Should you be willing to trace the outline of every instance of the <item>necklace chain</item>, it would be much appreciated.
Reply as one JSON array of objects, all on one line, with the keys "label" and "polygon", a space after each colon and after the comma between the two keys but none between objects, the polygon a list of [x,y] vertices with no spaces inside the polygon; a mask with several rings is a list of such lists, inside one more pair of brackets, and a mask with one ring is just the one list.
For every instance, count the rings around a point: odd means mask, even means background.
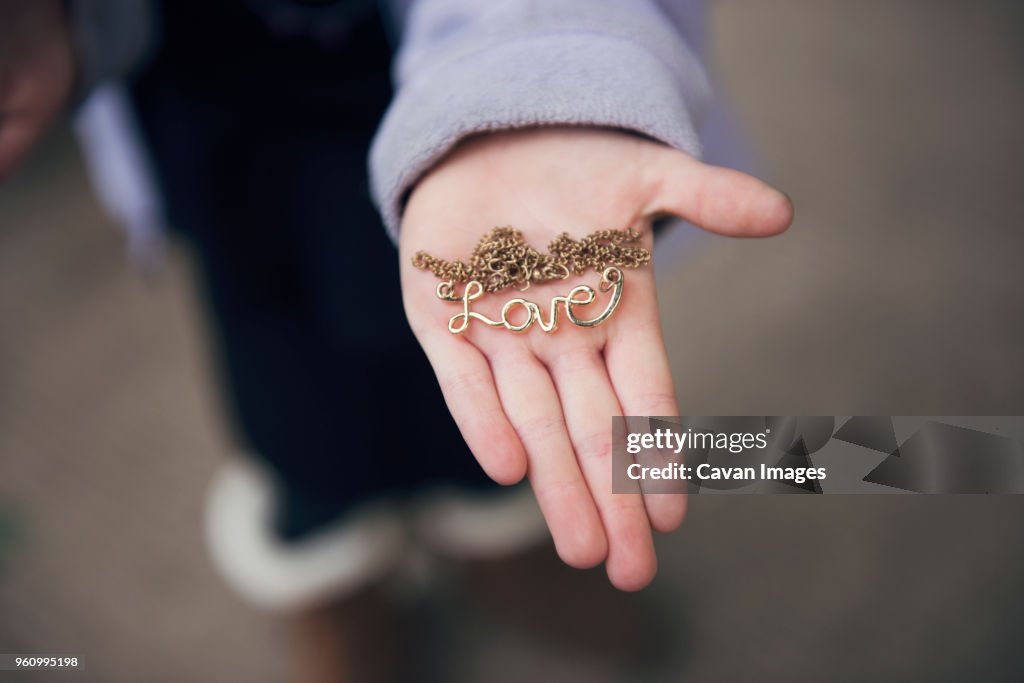
[{"label": "necklace chain", "polygon": [[417,252],[411,261],[416,268],[430,271],[441,280],[452,282],[478,281],[486,292],[495,292],[512,286],[524,291],[532,283],[566,278],[571,274],[581,274],[590,268],[600,272],[610,266],[637,268],[650,263],[650,251],[635,244],[641,240],[641,233],[632,228],[625,230],[598,230],[579,240],[574,239],[567,233],[562,233],[548,244],[548,253],[542,253],[525,242],[521,232],[509,226],[495,228],[478,242],[468,262],[460,260],[446,261],[422,251]]}]

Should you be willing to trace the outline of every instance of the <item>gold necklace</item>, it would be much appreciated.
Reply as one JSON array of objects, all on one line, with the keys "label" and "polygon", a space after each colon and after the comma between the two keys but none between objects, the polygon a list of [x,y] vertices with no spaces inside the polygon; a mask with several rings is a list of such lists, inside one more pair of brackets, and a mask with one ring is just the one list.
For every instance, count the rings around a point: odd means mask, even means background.
[{"label": "gold necklace", "polygon": [[[495,228],[478,242],[469,261],[444,261],[421,250],[411,260],[415,267],[429,271],[442,280],[435,293],[444,301],[462,303],[463,311],[449,319],[448,330],[456,335],[466,330],[473,318],[491,326],[503,326],[512,332],[524,332],[536,321],[544,332],[557,330],[559,304],[563,305],[570,322],[580,327],[595,327],[609,318],[619,303],[624,282],[622,268],[638,268],[650,262],[650,251],[635,244],[642,238],[637,230],[599,230],[577,241],[564,232],[548,244],[548,253],[542,253],[526,243],[520,231],[507,226]],[[596,298],[595,290],[586,285],[578,285],[565,296],[556,296],[551,300],[547,322],[536,303],[520,298],[511,299],[503,306],[500,320],[493,320],[471,309],[469,304],[488,292],[494,292],[511,287],[524,291],[533,283],[567,278],[571,274],[581,275],[590,268],[601,273],[600,292],[613,291],[604,311],[595,318],[586,319],[578,317],[573,307],[591,304]],[[527,313],[524,322],[514,323],[509,315],[519,306]],[[456,293],[456,283],[467,283],[461,294]]]}]

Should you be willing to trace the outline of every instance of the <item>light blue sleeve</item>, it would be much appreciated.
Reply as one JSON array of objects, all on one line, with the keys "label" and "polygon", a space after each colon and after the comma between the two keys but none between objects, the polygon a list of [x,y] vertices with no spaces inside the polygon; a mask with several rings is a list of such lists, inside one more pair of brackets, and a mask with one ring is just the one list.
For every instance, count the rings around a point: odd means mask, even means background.
[{"label": "light blue sleeve", "polygon": [[463,138],[480,132],[543,125],[594,125],[625,129],[644,134],[690,154],[699,155],[698,124],[711,99],[707,75],[697,55],[686,40],[671,2],[648,0],[415,0],[402,19],[402,39],[395,66],[396,95],[374,139],[369,161],[372,191],[390,235],[397,238],[404,200],[418,179]]}]

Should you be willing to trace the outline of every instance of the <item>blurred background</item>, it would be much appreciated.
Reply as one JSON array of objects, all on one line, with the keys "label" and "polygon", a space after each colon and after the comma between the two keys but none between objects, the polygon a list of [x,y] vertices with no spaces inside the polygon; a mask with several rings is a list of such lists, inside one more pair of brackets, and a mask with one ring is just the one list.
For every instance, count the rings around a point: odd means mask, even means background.
[{"label": "blurred background", "polygon": [[[668,340],[683,411],[694,414],[1024,414],[1024,8],[1013,0],[719,0],[713,3],[716,71],[757,152],[765,176],[794,196],[799,217],[789,234],[766,242],[704,240],[659,274]],[[160,278],[147,284],[126,267],[123,239],[93,200],[72,136],[65,128],[55,132],[24,169],[0,188],[0,653],[77,653],[89,668],[66,678],[84,681],[280,681],[287,674],[287,642],[280,623],[247,607],[226,590],[209,565],[201,538],[202,500],[211,475],[231,448],[213,378],[187,254],[175,247]],[[1024,497],[958,496],[695,497],[684,529],[660,540],[660,578],[640,599],[657,612],[662,644],[650,680],[1024,680]],[[435,656],[443,681],[637,680],[623,669],[511,636],[443,595],[431,608],[446,626]],[[11,681],[49,680],[20,672]]]}]

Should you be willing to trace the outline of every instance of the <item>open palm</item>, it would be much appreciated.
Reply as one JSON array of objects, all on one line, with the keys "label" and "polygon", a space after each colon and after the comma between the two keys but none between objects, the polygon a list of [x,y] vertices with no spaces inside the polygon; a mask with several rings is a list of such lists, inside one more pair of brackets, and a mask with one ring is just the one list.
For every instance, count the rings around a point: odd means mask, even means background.
[{"label": "open palm", "polygon": [[[580,328],[567,323],[563,307],[558,331],[548,334],[535,325],[520,335],[474,322],[460,336],[448,332],[448,318],[462,310],[461,305],[440,301],[435,294],[437,278],[410,265],[413,254],[421,249],[445,259],[467,258],[481,236],[495,226],[511,225],[520,230],[529,244],[541,250],[562,231],[579,238],[598,229],[634,227],[644,232],[645,247],[651,247],[650,222],[657,215],[675,214],[713,232],[735,236],[767,236],[783,231],[792,220],[792,205],[782,193],[743,173],[705,165],[678,151],[635,135],[603,129],[547,128],[490,134],[464,143],[417,185],[406,207],[399,239],[404,305],[412,329],[429,357],[452,415],[483,469],[499,483],[514,483],[527,474],[562,560],[575,567],[590,567],[604,561],[612,583],[623,590],[641,589],[653,578],[656,566],[651,530],[668,531],[680,525],[686,509],[683,494],[612,494],[610,415],[676,415],[678,410],[661,331],[652,266],[626,271],[622,299],[612,318],[597,328]],[[473,309],[499,320],[504,302],[518,295],[537,303],[547,317],[549,301],[583,282],[597,290],[598,273],[532,286],[523,294],[511,291],[488,294],[473,302]],[[576,310],[583,317],[593,317],[605,307],[606,293],[593,304]]]}]

